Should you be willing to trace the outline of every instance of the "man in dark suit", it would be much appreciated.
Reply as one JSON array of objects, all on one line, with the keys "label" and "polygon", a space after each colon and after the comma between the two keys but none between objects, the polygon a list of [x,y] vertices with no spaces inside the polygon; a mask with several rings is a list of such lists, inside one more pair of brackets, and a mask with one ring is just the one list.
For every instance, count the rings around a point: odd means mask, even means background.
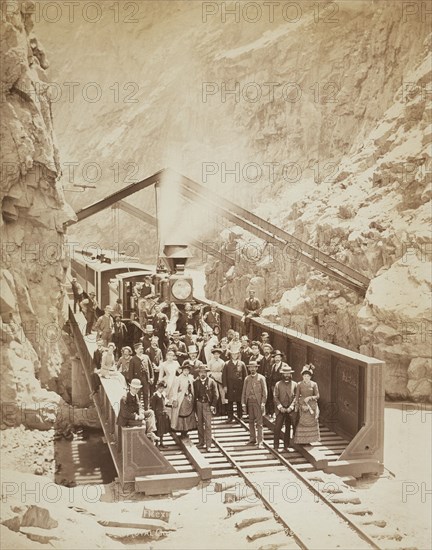
[{"label": "man in dark suit", "polygon": [[274,398],[274,406],[276,410],[276,418],[274,432],[274,449],[278,450],[282,426],[285,426],[283,441],[284,441],[284,450],[292,452],[292,449],[289,449],[291,425],[295,430],[296,414],[296,403],[295,403],[297,383],[292,380],[292,375],[294,371],[285,363],[280,372],[283,378],[275,384],[273,396]]},{"label": "man in dark suit", "polygon": [[217,310],[217,305],[216,303],[212,303],[210,307],[210,311],[206,312],[203,317],[203,321],[208,325],[209,325],[212,330],[216,326],[220,326],[220,315]]},{"label": "man in dark suit", "polygon": [[128,379],[138,379],[141,384],[141,388],[144,404],[144,410],[148,410],[151,384],[153,384],[153,370],[150,359],[147,355],[144,354],[142,343],[138,343],[134,345],[135,354],[131,359],[129,365],[129,375]]},{"label": "man in dark suit", "polygon": [[267,398],[267,388],[264,376],[258,373],[258,365],[254,362],[250,362],[248,366],[250,373],[246,378],[244,382],[241,401],[244,413],[248,412],[249,420],[249,424],[250,438],[246,445],[253,445],[258,444],[258,448],[263,448],[263,415],[265,411],[265,406]]},{"label": "man in dark suit", "polygon": [[242,320],[244,321],[245,326],[245,330],[248,336],[252,336],[249,334],[251,326],[251,318],[256,317],[260,315],[261,308],[261,304],[259,300],[255,296],[255,291],[250,289],[249,293],[249,297],[245,300],[243,312],[243,316]]},{"label": "man in dark suit", "polygon": [[209,368],[205,365],[199,366],[199,376],[194,382],[194,391],[197,417],[198,433],[199,442],[197,447],[204,448],[210,453],[212,449],[212,415],[216,414],[217,394],[216,384],[214,380],[208,377]]},{"label": "man in dark suit", "polygon": [[154,310],[155,314],[154,314],[152,323],[154,328],[154,333],[159,339],[159,346],[164,356],[169,343],[167,333],[168,318],[166,314],[161,311],[160,305],[155,305]]},{"label": "man in dark suit", "polygon": [[144,333],[139,340],[143,345],[144,350],[148,349],[151,345],[151,340],[154,334],[154,330],[153,325],[149,324],[145,327]]},{"label": "man in dark suit", "polygon": [[[288,367],[288,364],[282,361],[282,352],[278,350],[273,351],[274,362],[271,368],[270,373],[267,379],[268,389],[269,393],[273,396],[275,386],[277,382],[281,380],[283,377],[280,370],[284,367]],[[273,417],[274,411],[274,405],[271,399],[268,405],[268,415]]]},{"label": "man in dark suit", "polygon": [[[138,394],[142,386],[142,385],[139,379],[132,379],[128,392],[121,399],[119,413],[117,419],[117,424],[120,428],[125,427],[141,426],[145,426],[146,430],[146,435],[154,442],[157,440],[153,432],[156,431],[156,425],[154,412],[151,410],[143,411]],[[121,429],[120,429],[118,447],[121,448]]]},{"label": "man in dark suit", "polygon": [[241,398],[244,380],[247,376],[247,371],[244,362],[239,360],[240,353],[237,351],[233,351],[230,358],[224,365],[222,373],[222,383],[227,401],[227,411],[228,417],[227,422],[229,423],[233,422],[233,409],[234,401],[237,405],[237,414],[240,419],[242,416]]}]

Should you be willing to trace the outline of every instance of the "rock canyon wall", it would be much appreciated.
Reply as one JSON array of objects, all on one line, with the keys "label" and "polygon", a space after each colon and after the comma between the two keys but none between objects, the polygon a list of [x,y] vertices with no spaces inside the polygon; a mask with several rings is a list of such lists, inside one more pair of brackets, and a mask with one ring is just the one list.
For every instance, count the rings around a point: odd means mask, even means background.
[{"label": "rock canyon wall", "polygon": [[29,10],[32,2],[6,2],[2,4],[1,77],[1,154],[2,174],[1,197],[2,211],[1,228],[2,234],[1,291],[1,333],[2,339],[0,379],[3,427],[22,423],[30,427],[46,429],[61,421],[96,425],[95,413],[84,410],[73,410],[68,404],[70,397],[71,348],[66,334],[62,330],[67,317],[65,283],[65,276],[69,261],[64,241],[63,223],[74,216],[74,211],[66,204],[58,179],[60,172],[59,154],[54,135],[51,103],[47,87],[48,61],[42,46],[33,32],[33,22]]}]

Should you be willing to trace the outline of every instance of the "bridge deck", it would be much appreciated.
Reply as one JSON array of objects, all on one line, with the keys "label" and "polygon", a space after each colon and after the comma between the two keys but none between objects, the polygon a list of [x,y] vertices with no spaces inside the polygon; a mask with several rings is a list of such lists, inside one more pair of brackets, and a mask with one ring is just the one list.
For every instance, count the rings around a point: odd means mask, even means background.
[{"label": "bridge deck", "polygon": [[[147,492],[147,484],[149,489],[149,494],[157,489],[162,492],[170,492],[178,488],[192,487],[202,479],[208,479],[211,475],[211,466],[193,445],[174,436],[166,435],[167,450],[162,452],[149,440],[145,433],[145,428],[139,427],[129,427],[120,429],[116,423],[120,406],[120,401],[125,392],[119,379],[101,379],[101,385],[98,392],[94,397],[94,403],[114,465],[121,483],[133,482],[140,491]],[[93,370],[92,359],[96,344],[95,332],[84,338],[86,322],[82,313],[74,314],[70,303],[69,314],[69,320],[76,346],[87,381],[88,387],[92,390],[92,376]],[[153,488],[153,479],[155,475],[163,476],[165,483],[159,483]]]}]

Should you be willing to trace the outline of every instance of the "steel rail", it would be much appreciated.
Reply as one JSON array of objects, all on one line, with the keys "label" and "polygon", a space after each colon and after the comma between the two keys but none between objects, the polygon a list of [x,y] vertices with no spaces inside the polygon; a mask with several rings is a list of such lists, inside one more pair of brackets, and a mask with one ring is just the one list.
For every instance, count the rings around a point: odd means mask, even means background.
[{"label": "steel rail", "polygon": [[254,492],[257,496],[264,504],[266,508],[276,516],[278,521],[282,523],[289,534],[303,550],[308,550],[308,548],[298,536],[291,528],[286,521],[282,518],[280,516],[273,507],[269,500],[263,495],[257,489],[249,478],[247,474],[235,459],[230,454],[217,439],[213,435],[212,439],[216,446],[220,451],[238,472],[245,481],[248,486],[251,487]]},{"label": "steel rail", "polygon": [[[271,447],[267,442],[263,440],[264,447],[272,454],[300,481],[307,486],[309,490],[336,513],[349,527],[355,531],[357,535],[366,542],[373,548],[376,550],[381,550],[380,546],[377,545],[374,540],[370,538],[368,534],[363,531],[345,514],[334,505],[332,501],[325,496],[303,475],[280,453]],[[246,423],[236,415],[234,415],[235,420],[249,432],[249,429]],[[225,454],[224,450],[220,450]]]}]

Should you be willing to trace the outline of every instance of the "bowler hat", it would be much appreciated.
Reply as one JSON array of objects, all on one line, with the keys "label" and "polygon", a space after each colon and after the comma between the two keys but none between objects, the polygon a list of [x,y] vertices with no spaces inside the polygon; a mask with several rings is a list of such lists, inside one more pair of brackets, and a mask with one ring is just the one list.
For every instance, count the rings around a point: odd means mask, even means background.
[{"label": "bowler hat", "polygon": [[273,356],[280,355],[282,357],[283,354],[282,353],[280,350],[276,350],[275,351],[274,350],[272,354]]},{"label": "bowler hat", "polygon": [[149,324],[150,325],[146,325],[145,331],[147,332],[154,331],[154,329],[153,325]]},{"label": "bowler hat", "polygon": [[198,370],[200,371],[204,370],[206,371],[210,371],[211,369],[205,364],[201,364],[200,366],[199,364]]},{"label": "bowler hat", "polygon": [[140,381],[140,380],[135,378],[131,380],[130,387],[137,388],[135,389],[139,389],[143,386],[142,385]]}]

